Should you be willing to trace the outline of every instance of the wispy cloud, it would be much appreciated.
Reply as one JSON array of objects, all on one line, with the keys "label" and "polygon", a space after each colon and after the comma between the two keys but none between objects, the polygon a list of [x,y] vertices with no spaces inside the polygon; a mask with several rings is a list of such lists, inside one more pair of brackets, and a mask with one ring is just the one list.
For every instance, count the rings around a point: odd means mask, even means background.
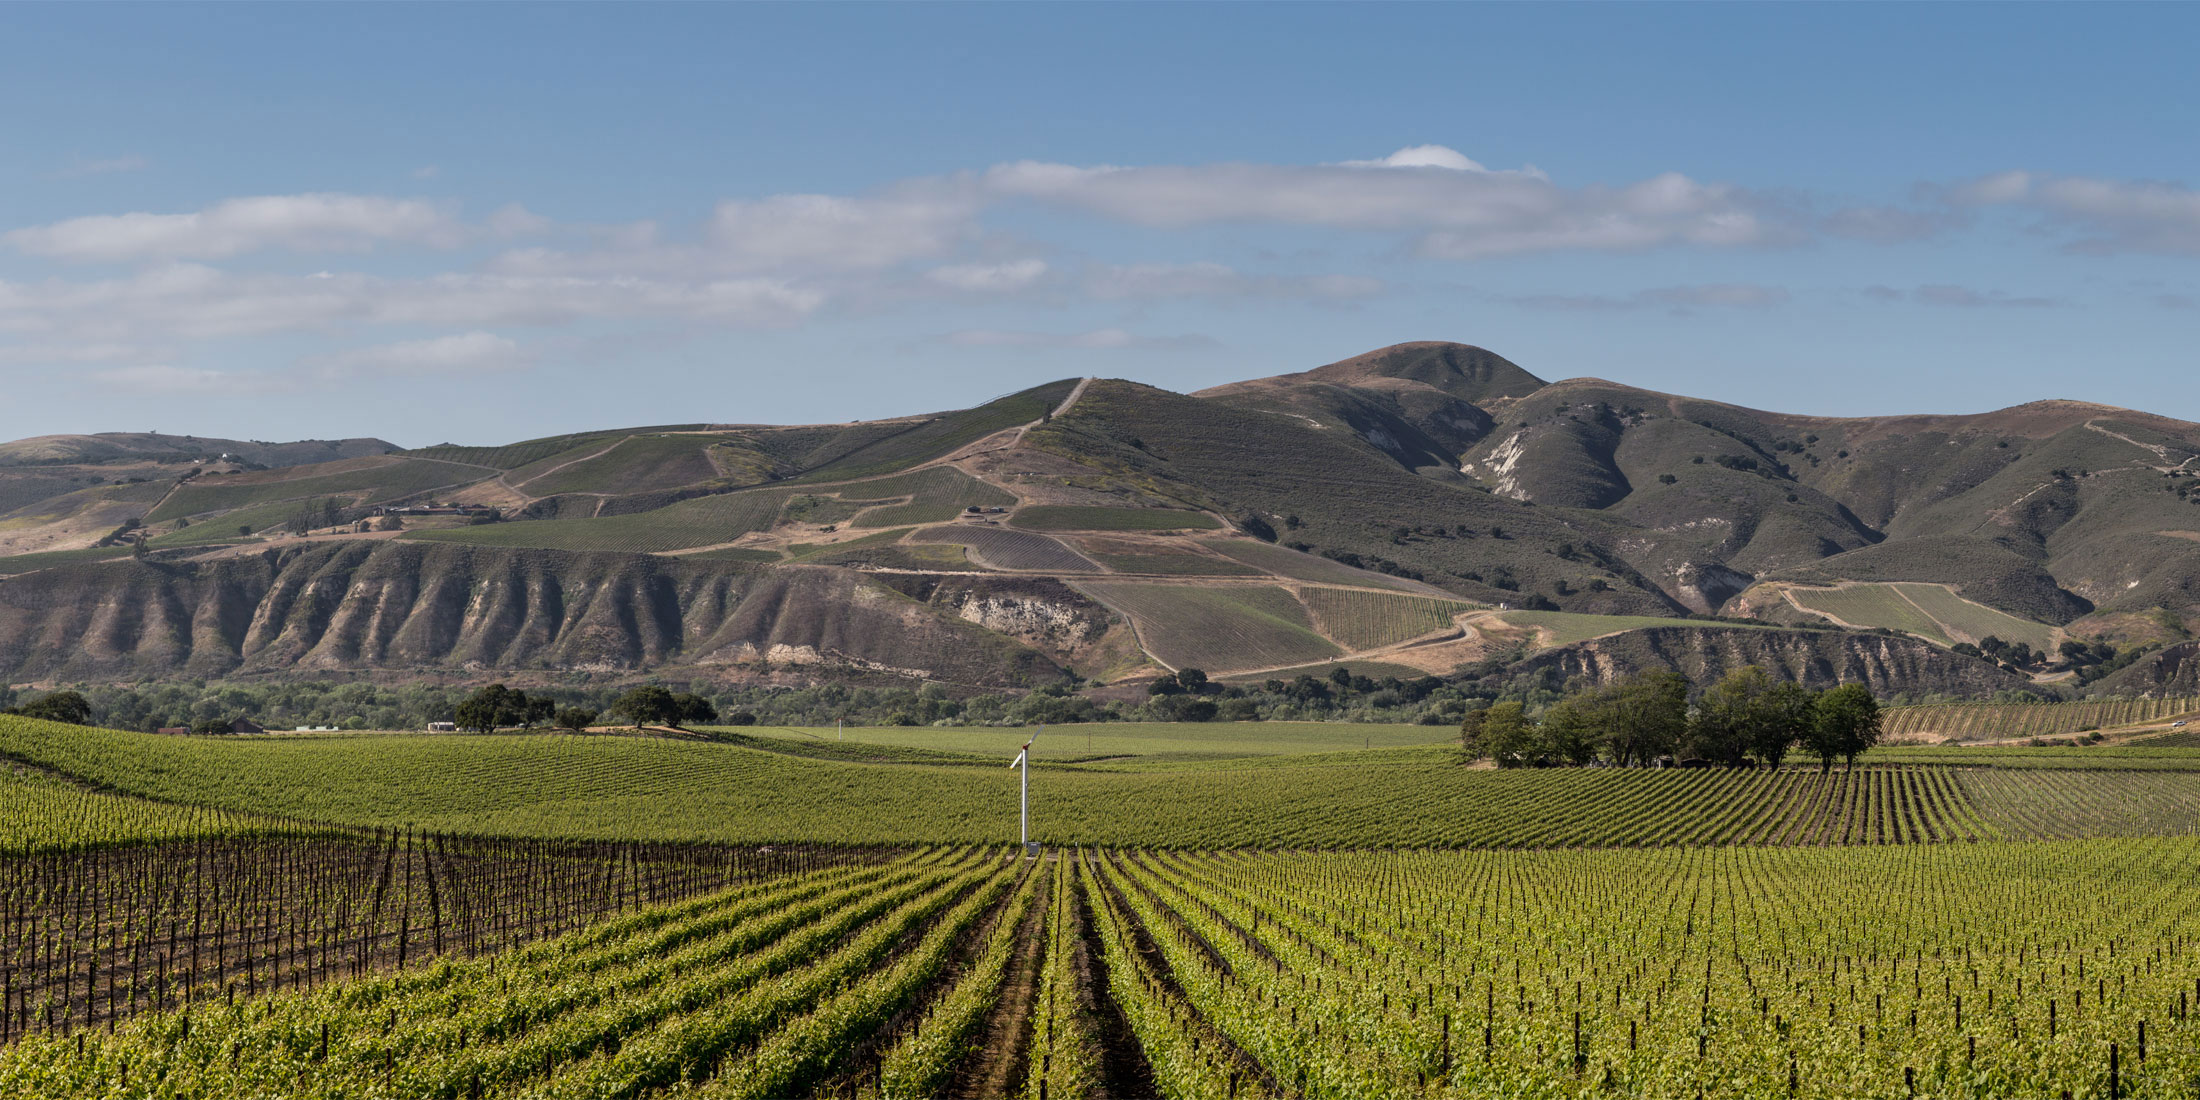
[{"label": "wispy cloud", "polygon": [[2066,251],[2097,254],[2135,252],[2186,255],[2200,254],[2200,191],[2176,182],[2036,174],[2022,171],[2010,171],[1976,179],[1946,190],[1950,202],[1969,207],[2008,207],[2035,214],[2037,231],[2066,236]]},{"label": "wispy cloud", "polygon": [[1658,309],[1684,315],[1700,308],[1763,309],[1786,304],[1792,298],[1785,288],[1755,284],[1701,284],[1644,289],[1624,296],[1547,294],[1506,296],[1500,299],[1518,306],[1541,309],[1600,312]]},{"label": "wispy cloud", "polygon": [[22,253],[69,261],[94,262],[227,258],[267,248],[304,252],[360,250],[381,243],[401,241],[443,246],[455,243],[463,233],[448,206],[425,201],[342,194],[302,194],[231,199],[195,212],[179,214],[134,213],[83,217],[8,232],[1,240]]},{"label": "wispy cloud", "polygon": [[509,371],[526,367],[529,361],[520,344],[510,338],[480,330],[426,339],[393,343],[352,350],[313,360],[329,377],[360,373],[411,375],[452,375]]},{"label": "wispy cloud", "polygon": [[1197,334],[1161,337],[1138,336],[1117,327],[1074,333],[974,329],[951,332],[937,338],[940,342],[959,347],[978,348],[1120,350],[1193,350],[1219,346],[1212,338]]},{"label": "wispy cloud", "polygon": [[396,279],[352,273],[319,273],[311,275],[235,274],[198,264],[174,264],[143,270],[126,277],[88,282],[0,283],[0,337],[13,333],[29,342],[149,342],[216,339],[342,325],[395,325],[459,328],[560,325],[583,320],[671,319],[733,327],[777,327],[798,322],[825,303],[823,293],[769,278],[674,281],[631,278],[527,277],[461,273]]},{"label": "wispy cloud", "polygon": [[164,365],[142,365],[97,371],[91,376],[96,383],[113,390],[149,394],[246,394],[271,392],[295,388],[295,380],[283,376],[258,372],[225,371]]},{"label": "wispy cloud", "polygon": [[1320,165],[1224,164],[1131,167],[1022,162],[994,166],[979,177],[988,196],[1046,201],[1139,225],[1183,227],[1214,223],[1269,223],[1410,234],[1422,255],[1450,260],[1527,253],[1577,251],[1636,251],[1675,243],[1727,248],[1789,240],[1791,232],[1766,220],[1757,202],[1744,190],[1668,172],[1620,187],[1559,185],[1537,170],[1491,171],[1445,146],[1418,146],[1379,160]]},{"label": "wispy cloud", "polygon": [[924,279],[931,284],[956,291],[994,294],[1011,293],[1032,287],[1047,277],[1051,267],[1043,260],[1027,258],[997,263],[972,263],[949,265],[933,268],[925,272]]},{"label": "wispy cloud", "polygon": [[1250,275],[1218,262],[1100,265],[1087,271],[1083,286],[1090,296],[1101,300],[1235,297],[1338,299],[1364,298],[1380,293],[1385,287],[1380,280],[1358,276],[1284,276]]},{"label": "wispy cloud", "polygon": [[2047,297],[2014,295],[1998,290],[1981,290],[1950,284],[1921,285],[1907,290],[1880,285],[1865,288],[1862,293],[1869,300],[1893,303],[1905,302],[1924,306],[1971,309],[1978,308],[2051,308],[2062,304],[2059,300]]}]

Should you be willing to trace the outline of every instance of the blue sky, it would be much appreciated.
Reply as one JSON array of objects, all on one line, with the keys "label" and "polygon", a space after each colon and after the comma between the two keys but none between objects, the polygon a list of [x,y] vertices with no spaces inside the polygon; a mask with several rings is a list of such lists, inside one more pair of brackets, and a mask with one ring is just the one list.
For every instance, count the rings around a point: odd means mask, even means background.
[{"label": "blue sky", "polygon": [[1315,366],[1395,341],[1445,338],[1488,346],[1548,379],[1585,375],[1774,409],[1836,415],[1983,409],[2066,396],[2200,419],[2190,336],[2200,329],[2200,101],[2184,50],[2200,36],[2200,9],[2187,5],[373,5],[6,5],[0,17],[0,295],[0,436],[147,429],[268,439],[376,434],[403,444],[494,442],[623,423],[840,421],[959,406],[1061,376],[1125,376],[1180,390]]}]

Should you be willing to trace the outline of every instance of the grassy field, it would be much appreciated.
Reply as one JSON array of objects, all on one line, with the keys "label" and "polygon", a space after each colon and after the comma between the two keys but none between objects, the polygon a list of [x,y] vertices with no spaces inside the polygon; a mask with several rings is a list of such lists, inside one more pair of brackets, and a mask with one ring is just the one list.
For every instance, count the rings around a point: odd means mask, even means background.
[{"label": "grassy field", "polygon": [[0,557],[0,575],[27,573],[62,565],[114,560],[131,556],[131,548],[123,546],[93,548],[45,552],[5,557]]},{"label": "grassy field", "polygon": [[1091,556],[1112,571],[1122,573],[1181,576],[1263,576],[1259,570],[1229,558],[1198,553],[1189,549],[1181,549],[1164,546],[1141,547],[1137,552],[1114,552],[1091,549]]},{"label": "grassy field", "polygon": [[1668,627],[1697,627],[1733,624],[1708,624],[1701,621],[1645,616],[1609,616],[1547,611],[1507,611],[1497,617],[1511,625],[1535,628],[1541,632],[1542,646],[1560,647],[1623,631]]},{"label": "grassy field", "polygon": [[1309,664],[1342,654],[1338,647],[1314,631],[1306,610],[1285,588],[1263,585],[1235,585],[1217,588],[1124,581],[1078,581],[1078,588],[1136,622],[1142,645],[1173,668],[1194,667],[1213,672]]},{"label": "grassy field", "polygon": [[155,548],[202,546],[241,540],[240,528],[247,528],[254,534],[281,527],[295,517],[306,502],[294,501],[278,501],[239,509],[158,535],[149,541],[148,545]]},{"label": "grassy field", "polygon": [[2038,650],[2052,652],[2060,636],[2052,626],[2013,616],[1955,595],[1941,585],[1913,583],[1861,584],[1835,589],[1796,587],[1788,590],[1796,605],[1860,627],[1881,627],[1911,633],[1946,645],[1958,641],[1976,642],[1990,635],[2009,642],[2023,642]]},{"label": "grassy field", "polygon": [[[410,456],[485,466],[506,470],[515,470],[558,455],[587,453],[590,448],[599,448],[627,433],[619,431],[604,431],[548,437],[500,446],[439,445],[403,452]],[[683,425],[639,430],[664,430],[700,429],[703,425]]]},{"label": "grassy field", "polygon": [[686,500],[660,509],[628,515],[561,520],[516,521],[445,530],[408,533],[404,538],[476,545],[585,551],[658,552],[730,542],[744,534],[767,529],[774,523],[790,491],[786,490],[750,490]]},{"label": "grassy field", "polygon": [[1837,621],[1861,628],[1882,627],[1919,636],[1944,645],[1952,644],[1955,639],[1944,628],[1908,599],[1894,585],[1860,585],[1847,588],[1831,589],[1794,588],[1789,590],[1791,600],[1799,607],[1826,615]]},{"label": "grassy field", "polygon": [[673,488],[710,481],[718,475],[717,467],[706,456],[707,449],[726,435],[684,434],[637,434],[626,437],[602,452],[518,483],[530,495],[545,496],[567,493],[625,494]]},{"label": "grassy field", "polygon": [[1011,521],[1016,527],[1045,531],[1154,531],[1183,529],[1214,530],[1220,526],[1214,519],[1201,513],[1167,509],[1088,506],[1037,505],[1017,510]]},{"label": "grassy field", "polygon": [[202,477],[180,487],[145,518],[150,523],[282,501],[303,501],[334,497],[361,504],[392,500],[435,489],[460,486],[485,479],[489,471],[443,462],[397,457],[373,457],[293,470],[277,470],[234,475]]},{"label": "grassy field", "polygon": [[1460,602],[1351,589],[1311,587],[1301,590],[1301,598],[1310,609],[1324,634],[1351,650],[1370,649],[1393,644],[1452,627],[1454,616],[1470,609],[1470,605]]},{"label": "grassy field", "polygon": [[2172,697],[2155,699],[2112,699],[2049,703],[1996,704],[1986,703],[1958,703],[1889,708],[1883,717],[1885,733],[1891,737],[1929,737],[1956,740],[1983,740],[2022,737],[2066,736],[2078,732],[2160,720],[2200,711],[2200,697]]},{"label": "grassy field", "polygon": [[1425,670],[1409,666],[1372,660],[1341,660],[1260,672],[1230,679],[1240,683],[1264,683],[1270,680],[1289,681],[1300,675],[1308,675],[1324,680],[1341,668],[1354,675],[1376,679],[1391,678],[1414,680],[1429,675]]},{"label": "grassy field", "polygon": [[1272,544],[1244,538],[1219,538],[1207,540],[1205,545],[1219,553],[1278,576],[1316,584],[1349,585],[1395,588],[1413,591],[1427,591],[1425,587],[1414,582],[1380,573],[1353,568],[1338,562]]},{"label": "grassy field", "polygon": [[1076,384],[1075,379],[1066,379],[1005,396],[972,409],[957,411],[916,423],[893,434],[860,447],[817,468],[801,479],[806,481],[831,480],[873,476],[897,471],[950,453],[995,432],[1036,421],[1066,398]]},{"label": "grassy field", "polygon": [[999,569],[1062,572],[1100,572],[1098,565],[1057,540],[1041,535],[991,526],[958,524],[924,528],[916,533],[912,541],[952,544],[970,547],[987,564]]},{"label": "grassy field", "polygon": [[1375,747],[1387,748],[1452,743],[1457,732],[1447,727],[1353,723],[1285,722],[1216,723],[1112,723],[1059,725],[1040,731],[1029,728],[854,727],[849,729],[769,727],[726,728],[729,733],[786,740],[798,747],[849,744],[923,750],[1010,761],[1028,740],[1036,759],[1067,762],[1090,761],[1131,764],[1173,763],[1328,752]]},{"label": "grassy field", "polygon": [[260,815],[153,801],[96,792],[40,775],[0,769],[0,855],[21,856],[44,852],[139,844],[190,837],[255,835],[305,832],[299,827]]},{"label": "grassy field", "polygon": [[970,506],[1003,507],[1015,504],[1015,497],[950,467],[938,466],[900,476],[852,483],[839,489],[844,500],[882,500],[907,496],[907,503],[885,505],[860,512],[852,521],[851,526],[876,528],[949,521]]},{"label": "grassy field", "polygon": [[170,1096],[622,1097],[668,1093],[750,1098],[843,1094],[874,1080],[884,1096],[1261,1096],[1358,1097],[1792,1097],[2185,1096],[2200,1067],[2188,996],[2200,973],[2187,944],[2200,850],[2190,838],[1795,850],[1191,853],[1160,850],[1070,851],[1043,861],[1006,860],[998,850],[918,851],[891,862],[808,868],[619,916],[545,943],[226,1006],[176,1006],[112,1030],[37,1035],[0,1054],[0,1096],[122,1096],[123,1066]]},{"label": "grassy field", "polygon": [[[1305,723],[857,729],[723,728],[694,739],[596,734],[160,737],[0,718],[0,754],[106,788],[0,774],[0,853],[0,920],[13,1012],[0,1005],[0,1100],[69,1096],[589,1098],[611,1096],[1130,1096],[1767,1097],[2103,1095],[2114,1042],[2119,1096],[2183,1097],[2200,1074],[2189,919],[2200,902],[2200,750],[1899,749],[1856,771],[1463,768],[1444,728]],[[1041,859],[1015,850],[1018,775],[1002,764],[1035,735],[1030,807]]]},{"label": "grassy field", "polygon": [[[1716,843],[1829,844],[2187,832],[2200,811],[2200,771],[1910,766],[1818,775],[1814,770],[1677,772],[1621,769],[1492,771],[1462,768],[1444,744],[1357,750],[1353,738],[1439,736],[1449,731],[1347,726],[1300,736],[1343,743],[1351,751],[1245,754],[1246,730],[1137,731],[1123,736],[1150,758],[1085,765],[1057,761],[1033,776],[1033,813],[1049,842],[1203,847],[1656,845]],[[671,841],[998,842],[1015,838],[1016,779],[984,731],[894,731],[848,748],[817,738],[763,738],[746,745],[616,736],[346,736],[249,739],[163,738],[0,719],[0,752],[135,794],[227,810],[364,826],[404,825],[467,834]],[[937,763],[940,751],[895,743],[939,732],[968,763]],[[1081,730],[1056,727],[1047,748],[1077,751]],[[1094,752],[1113,730],[1093,729]]]},{"label": "grassy field", "polygon": [[1958,596],[1942,585],[1906,583],[1891,585],[1954,636],[1975,641],[1992,636],[2008,642],[2023,642],[2037,651],[2052,652],[2059,640],[2059,632],[2046,624],[2020,618]]}]

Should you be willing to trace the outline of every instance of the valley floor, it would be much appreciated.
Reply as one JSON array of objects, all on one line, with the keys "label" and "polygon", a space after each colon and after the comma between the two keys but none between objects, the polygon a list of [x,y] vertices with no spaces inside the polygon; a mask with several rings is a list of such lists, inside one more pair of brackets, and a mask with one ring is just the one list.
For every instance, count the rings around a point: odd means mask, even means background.
[{"label": "valley floor", "polygon": [[1033,731],[727,729],[714,741],[608,736],[164,738],[0,719],[0,848],[0,1097],[631,1097],[660,1096],[1370,1097],[2187,1095],[2199,1074],[2200,750],[1899,747],[1852,772],[1469,768],[1427,727],[1066,727],[1039,734],[1032,800],[1036,853],[1013,847],[1017,776],[1001,764]]}]

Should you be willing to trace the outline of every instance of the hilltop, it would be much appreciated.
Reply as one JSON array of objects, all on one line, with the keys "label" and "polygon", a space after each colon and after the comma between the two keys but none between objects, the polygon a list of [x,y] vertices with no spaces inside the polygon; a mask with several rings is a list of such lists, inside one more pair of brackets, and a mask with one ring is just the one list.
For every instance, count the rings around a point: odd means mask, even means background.
[{"label": "hilltop", "polygon": [[1254,681],[1337,667],[1380,676],[1611,676],[1655,666],[1706,676],[1754,661],[1812,683],[1861,678],[1886,694],[2153,690],[2190,675],[2176,655],[2200,609],[2200,424],[2082,402],[2054,400],[1972,415],[1829,418],[1770,412],[1586,378],[1549,382],[1481,347],[1424,341],[1186,395],[1126,381],[1065,379],[950,412],[832,425],[675,424],[406,451],[376,440],[267,444],[148,435],[42,437],[0,447],[0,678],[17,683],[247,675],[673,675],[745,683],[871,682],[1017,689],[1055,683],[1134,684],[1183,666]]}]

